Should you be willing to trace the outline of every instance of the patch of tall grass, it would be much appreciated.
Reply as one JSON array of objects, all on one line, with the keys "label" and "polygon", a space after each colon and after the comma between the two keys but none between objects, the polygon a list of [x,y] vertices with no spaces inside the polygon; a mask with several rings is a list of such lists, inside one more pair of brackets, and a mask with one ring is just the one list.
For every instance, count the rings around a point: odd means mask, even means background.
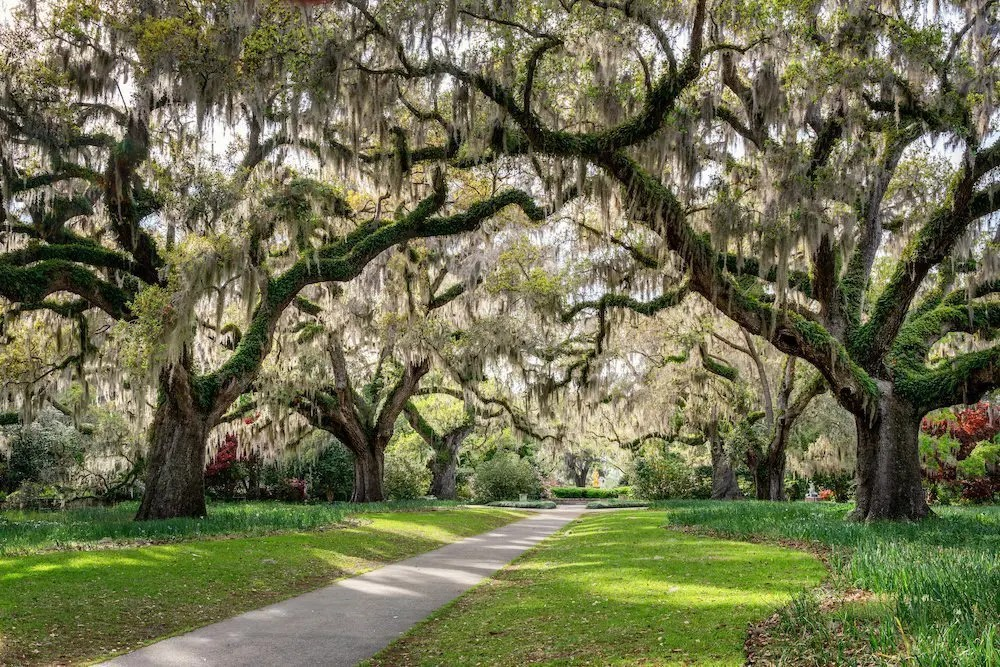
[{"label": "patch of tall grass", "polygon": [[274,502],[251,502],[209,503],[208,516],[198,519],[176,519],[140,522],[132,521],[139,505],[131,501],[113,506],[45,512],[13,511],[0,512],[0,556],[20,555],[50,549],[65,549],[110,542],[162,542],[210,536],[250,535],[318,529],[338,523],[350,514],[425,509],[438,506],[455,506],[455,502],[414,500],[407,501],[363,504],[338,503],[309,505]]},{"label": "patch of tall grass", "polygon": [[[871,591],[879,595],[879,617],[870,624],[868,641],[877,653],[886,650],[886,629],[894,628],[895,640],[905,662],[925,666],[1000,666],[1000,506],[937,508],[937,517],[921,523],[891,523],[859,524],[844,521],[849,505],[795,503],[685,501],[660,503],[656,507],[668,510],[671,524],[700,527],[735,538],[759,537],[810,542],[830,547],[830,562],[835,574],[847,584]],[[800,610],[799,619],[809,616]]]}]

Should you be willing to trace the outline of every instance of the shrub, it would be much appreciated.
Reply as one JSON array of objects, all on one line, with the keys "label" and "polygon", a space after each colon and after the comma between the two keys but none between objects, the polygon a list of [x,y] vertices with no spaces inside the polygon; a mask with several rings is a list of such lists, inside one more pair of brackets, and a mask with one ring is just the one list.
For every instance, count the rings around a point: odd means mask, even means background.
[{"label": "shrub", "polygon": [[21,509],[53,509],[63,506],[64,497],[55,486],[47,486],[37,482],[28,481],[23,483],[19,489],[6,497],[5,503],[6,507]]},{"label": "shrub", "polygon": [[213,498],[230,500],[239,495],[249,495],[252,473],[260,464],[259,456],[254,452],[240,452],[238,439],[234,434],[227,433],[223,443],[206,466],[205,475],[206,492]]},{"label": "shrub", "polygon": [[474,485],[475,498],[482,503],[517,499],[522,493],[530,497],[538,498],[541,492],[541,481],[538,473],[529,460],[520,458],[514,452],[502,452],[490,459],[481,463],[476,470]]},{"label": "shrub", "polygon": [[537,500],[533,501],[496,501],[488,503],[489,506],[496,507],[512,508],[531,509],[554,509],[558,506],[554,501]]},{"label": "shrub", "polygon": [[299,478],[283,478],[273,488],[273,495],[276,499],[287,502],[305,502],[308,498],[308,484],[306,480]]},{"label": "shrub", "polygon": [[328,501],[345,501],[349,499],[353,490],[354,474],[354,462],[352,453],[338,441],[331,438],[330,442],[319,454],[309,467],[306,477],[310,484],[311,493],[317,497],[324,498]]},{"label": "shrub", "polygon": [[818,488],[832,490],[835,501],[841,503],[849,501],[855,490],[855,481],[854,472],[842,471],[827,473],[819,473],[815,474],[812,480]]},{"label": "shrub", "polygon": [[808,488],[808,484],[806,480],[800,477],[790,477],[785,479],[785,491],[787,499],[791,501],[802,500],[804,499]]},{"label": "shrub", "polygon": [[396,447],[391,447],[386,451],[384,478],[384,491],[387,497],[392,500],[410,500],[422,497],[427,493],[431,480],[431,474],[426,465],[426,461],[416,457],[408,448]]},{"label": "shrub", "polygon": [[4,475],[0,482],[6,491],[13,491],[26,482],[39,482],[45,484],[66,484],[83,461],[84,449],[82,435],[70,425],[62,421],[62,416],[45,411],[32,424],[14,427],[9,438],[10,452],[4,468]]},{"label": "shrub", "polygon": [[685,463],[680,457],[674,454],[647,456],[635,459],[632,489],[634,497],[647,500],[657,500],[691,498],[702,494],[704,484],[700,482],[693,468]]},{"label": "shrub", "polygon": [[920,449],[922,472],[927,481],[931,501],[943,505],[958,503],[991,503],[1000,498],[1000,421],[996,417],[996,408],[987,403],[980,403],[975,406],[957,411],[946,410],[937,413],[941,418],[926,418],[921,422]]},{"label": "shrub", "polygon": [[315,431],[303,440],[298,453],[287,455],[266,463],[261,463],[258,457],[252,457],[233,466],[233,470],[240,475],[248,498],[269,498],[285,500],[299,500],[286,480],[298,479],[306,481],[309,498],[318,501],[345,501],[349,499],[353,489],[353,455],[334,437],[322,431]]}]

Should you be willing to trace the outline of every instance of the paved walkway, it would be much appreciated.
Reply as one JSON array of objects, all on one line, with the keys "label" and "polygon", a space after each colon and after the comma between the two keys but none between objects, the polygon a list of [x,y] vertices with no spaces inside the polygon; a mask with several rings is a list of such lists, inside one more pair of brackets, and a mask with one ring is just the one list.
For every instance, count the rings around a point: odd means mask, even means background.
[{"label": "paved walkway", "polygon": [[104,664],[122,667],[209,665],[215,666],[294,665],[352,666],[378,652],[429,614],[489,576],[582,513],[584,506],[571,506],[543,512],[488,533],[478,535],[281,602],[149,646]]}]

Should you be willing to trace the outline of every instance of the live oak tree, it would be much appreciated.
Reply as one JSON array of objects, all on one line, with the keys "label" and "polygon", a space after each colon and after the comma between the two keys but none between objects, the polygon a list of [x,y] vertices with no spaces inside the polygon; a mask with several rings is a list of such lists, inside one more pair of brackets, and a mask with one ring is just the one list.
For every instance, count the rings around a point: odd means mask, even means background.
[{"label": "live oak tree", "polygon": [[559,424],[546,423],[530,405],[524,407],[518,406],[518,396],[523,399],[525,394],[523,385],[518,387],[519,391],[512,391],[500,382],[488,380],[484,382],[473,381],[452,371],[450,380],[444,376],[431,380],[418,394],[433,398],[451,397],[461,403],[461,416],[431,418],[425,403],[423,408],[414,400],[409,402],[404,410],[408,422],[432,449],[433,454],[428,464],[432,474],[431,494],[439,498],[454,499],[457,486],[457,475],[462,445],[474,433],[488,433],[506,429],[513,436],[528,440],[543,447],[555,444],[559,446],[565,445]]},{"label": "live oak tree", "polygon": [[431,475],[430,494],[439,499],[456,499],[458,470],[461,446],[468,437],[472,435],[480,423],[474,410],[462,397],[460,415],[440,415],[441,409],[436,410],[436,419],[431,416],[430,406],[425,401],[422,405],[416,400],[409,400],[404,408],[404,414],[409,424],[432,450],[428,465]]},{"label": "live oak tree", "polygon": [[[476,411],[461,390],[437,380],[433,389],[423,390],[420,385],[435,363],[482,367],[495,353],[474,331],[459,324],[471,321],[469,313],[481,296],[476,288],[484,279],[478,262],[469,267],[467,245],[478,245],[474,240],[438,248],[426,242],[406,244],[370,266],[360,280],[337,293],[330,308],[305,309],[287,331],[293,337],[282,343],[273,367],[258,389],[268,402],[288,405],[315,427],[330,432],[354,454],[355,470],[354,502],[382,501],[385,451],[396,430],[397,422],[403,416],[435,452],[430,462],[433,495],[453,499],[459,446],[476,426]],[[440,432],[424,416],[411,399],[424,393],[455,394],[468,404],[463,419]],[[460,265],[456,273],[449,271],[449,261]],[[465,353],[473,358],[458,362]]]},{"label": "live oak tree", "polygon": [[563,463],[571,482],[578,487],[585,487],[589,485],[592,468],[600,461],[600,457],[594,449],[585,445],[575,447],[567,447],[563,453]]},{"label": "live oak tree", "polygon": [[[495,129],[478,140],[495,151],[545,162],[554,176],[576,174],[599,183],[589,193],[632,225],[647,229],[656,255],[671,254],[683,264],[691,288],[744,328],[819,369],[838,402],[854,415],[858,432],[857,519],[920,519],[928,514],[915,451],[919,418],[935,407],[973,399],[996,384],[996,348],[981,342],[957,355],[934,356],[935,342],[964,332],[988,341],[995,325],[990,235],[1000,199],[993,197],[1000,150],[993,142],[997,46],[994,2],[944,3],[932,14],[922,2],[883,4],[694,3],[540,2],[484,6],[448,3],[370,4],[349,1],[356,31],[368,31],[372,44],[360,63],[376,79],[424,92],[444,79],[462,100],[461,111],[489,109]],[[930,177],[920,146],[948,149],[955,160]],[[479,48],[450,50],[452,34]],[[437,37],[404,42],[407,33]]]},{"label": "live oak tree", "polygon": [[[825,382],[816,372],[806,373],[802,380],[797,373],[796,357],[783,356],[779,371],[774,370],[774,361],[766,359],[754,336],[742,329],[742,341],[733,340],[715,330],[710,335],[732,353],[742,353],[751,363],[756,376],[752,391],[759,396],[755,409],[754,421],[761,421],[764,442],[754,442],[755,438],[747,438],[744,448],[747,465],[754,477],[757,498],[763,500],[786,500],[784,488],[788,446],[794,426],[814,398],[826,391]],[[734,384],[747,374],[725,357],[712,356],[703,345],[701,353],[707,369],[724,380]]]},{"label": "live oak tree", "polygon": [[43,18],[13,17],[0,28],[0,204],[3,210],[0,294],[4,319],[2,353],[12,363],[5,364],[7,387],[20,386],[16,396],[5,392],[6,405],[17,409],[4,419],[29,418],[43,401],[59,407],[62,394],[74,384],[106,398],[119,395],[114,355],[103,355],[110,322],[131,317],[131,301],[143,284],[159,284],[161,258],[141,222],[158,208],[159,203],[135,172],[145,158],[145,131],[130,113],[114,78],[121,72],[107,41],[87,32],[87,12],[77,5],[41,10]]},{"label": "live oak tree", "polygon": [[[138,519],[204,515],[203,472],[206,438],[236,397],[252,386],[270,349],[275,325],[301,290],[312,284],[349,281],[383,250],[408,239],[470,231],[507,206],[519,206],[535,219],[543,214],[526,193],[513,188],[461,204],[447,200],[448,179],[441,169],[418,170],[413,178],[384,122],[351,113],[372,106],[364,97],[340,103],[339,63],[314,57],[340,48],[335,18],[316,22],[281,3],[268,3],[249,13],[237,3],[216,7],[165,2],[140,7],[47,5],[22,23],[28,41],[39,24],[52,46],[37,59],[63,65],[56,75],[41,80],[49,103],[29,89],[32,108],[14,97],[4,121],[54,164],[55,175],[43,173],[41,182],[20,165],[5,164],[5,183],[28,187],[59,179],[91,179],[104,191],[104,216],[115,243],[76,243],[64,226],[87,202],[79,199],[36,222],[31,232],[44,241],[5,265],[4,297],[33,308],[54,292],[71,292],[123,322],[120,339],[132,344],[125,352],[158,384],[161,393],[152,422],[146,491]],[[286,145],[310,153],[323,167],[337,165],[345,184],[363,176],[359,164],[389,165],[371,177],[377,182],[393,181],[396,193],[371,209],[354,211],[344,196],[327,182],[279,169]],[[198,344],[206,311],[222,311],[227,300],[243,302],[246,314],[229,354],[213,360]],[[54,133],[61,144],[53,147],[47,118],[68,86],[84,101],[64,114],[69,132]],[[202,151],[209,134],[222,135],[241,156],[222,168],[211,168],[215,156]],[[106,171],[82,170],[70,160],[81,148],[105,148]],[[124,288],[104,277],[104,269],[132,274]],[[93,134],[85,133],[96,116],[101,120]],[[338,140],[339,133],[350,135],[349,145]],[[282,35],[282,49],[275,48],[275,35]],[[121,91],[128,80],[129,102]],[[58,34],[69,25],[73,35]]]}]

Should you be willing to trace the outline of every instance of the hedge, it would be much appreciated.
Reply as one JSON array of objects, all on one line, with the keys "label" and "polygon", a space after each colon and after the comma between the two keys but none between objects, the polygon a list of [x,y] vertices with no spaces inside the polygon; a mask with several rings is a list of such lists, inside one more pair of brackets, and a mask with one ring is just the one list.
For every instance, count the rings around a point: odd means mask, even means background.
[{"label": "hedge", "polygon": [[552,496],[556,498],[572,499],[573,498],[588,498],[603,499],[616,498],[631,495],[631,487],[625,486],[612,488],[576,487],[553,487],[550,491]]},{"label": "hedge", "polygon": [[605,500],[589,502],[586,506],[587,509],[601,509],[624,508],[642,508],[649,507],[649,503],[642,501],[631,501],[625,500],[621,501]]},{"label": "hedge", "polygon": [[558,506],[553,501],[496,501],[488,503],[488,505],[494,507],[528,509],[554,509]]}]

